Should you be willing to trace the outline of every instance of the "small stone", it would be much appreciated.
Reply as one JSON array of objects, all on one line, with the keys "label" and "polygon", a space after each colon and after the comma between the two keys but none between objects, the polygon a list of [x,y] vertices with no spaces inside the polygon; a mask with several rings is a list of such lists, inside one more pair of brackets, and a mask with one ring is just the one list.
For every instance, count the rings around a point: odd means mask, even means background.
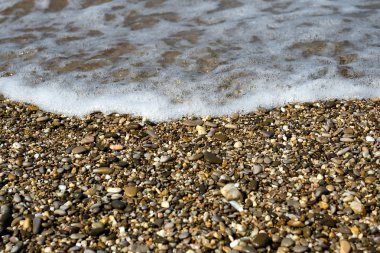
[{"label": "small stone", "polygon": [[277,253],[285,253],[289,252],[289,249],[286,247],[282,247],[282,246],[278,248],[276,252]]},{"label": "small stone", "polygon": [[161,203],[161,207],[165,208],[169,208],[170,207],[170,203],[168,201],[164,201]]},{"label": "small stone", "polygon": [[256,175],[262,172],[263,168],[262,169],[262,165],[258,164],[254,164],[256,165],[253,165],[253,174]]},{"label": "small stone", "polygon": [[74,154],[82,154],[87,152],[88,151],[86,147],[82,146],[78,146],[76,147],[72,150],[73,155]]},{"label": "small stone", "polygon": [[110,193],[119,193],[123,190],[121,188],[117,187],[109,187],[108,189],[107,187],[107,192]]},{"label": "small stone", "polygon": [[263,248],[269,245],[271,241],[270,237],[265,233],[260,233],[256,235],[256,236],[252,241],[252,245],[256,248]]},{"label": "small stone", "polygon": [[327,188],[322,186],[320,187],[318,187],[315,192],[315,196],[318,197],[322,196],[320,195],[325,195],[329,194],[329,192]]},{"label": "small stone", "polygon": [[273,137],[275,133],[273,132],[275,131],[263,131],[261,132],[263,136],[263,137],[268,138],[269,138]]},{"label": "small stone", "polygon": [[97,222],[92,224],[92,227],[89,234],[92,236],[98,236],[104,233],[105,229],[105,228],[104,224],[100,222]]},{"label": "small stone", "polygon": [[360,201],[359,199],[355,198],[355,200],[350,203],[350,207],[356,215],[357,214],[364,214],[365,211],[364,206]]},{"label": "small stone", "polygon": [[41,227],[42,221],[41,217],[37,216],[33,219],[33,221],[32,230],[33,234],[39,234],[41,230]]},{"label": "small stone", "polygon": [[189,237],[190,233],[189,235],[189,232],[185,231],[181,233],[180,233],[179,237],[178,235],[179,239],[184,239],[188,237]]},{"label": "small stone", "polygon": [[47,122],[50,118],[47,116],[41,116],[43,117],[39,117],[35,120],[38,122]]},{"label": "small stone", "polygon": [[235,208],[238,212],[242,212],[244,210],[242,206],[237,202],[234,200],[230,201],[229,200],[230,205]]},{"label": "small stone", "polygon": [[202,153],[197,153],[199,154],[194,154],[189,157],[188,158],[189,161],[195,161],[200,159],[204,156],[203,155]]},{"label": "small stone", "polygon": [[243,142],[238,141],[234,143],[234,148],[241,148],[243,144],[241,143]]},{"label": "small stone", "polygon": [[126,208],[126,204],[123,201],[119,200],[113,200],[111,203],[111,205],[114,209],[123,210]]},{"label": "small stone", "polygon": [[342,149],[337,152],[338,157],[339,156],[344,154],[348,152],[351,148],[349,147]]},{"label": "small stone", "polygon": [[170,156],[161,156],[160,159],[160,163],[165,163],[171,161],[173,158]]},{"label": "small stone", "polygon": [[56,209],[55,211],[54,209],[54,214],[58,216],[65,216],[66,215],[66,211],[65,211],[61,209]]},{"label": "small stone", "polygon": [[366,136],[366,138],[365,138],[367,142],[375,142],[375,138],[374,138],[370,136]]},{"label": "small stone", "polygon": [[355,140],[351,138],[344,137],[339,139],[341,140],[339,141],[344,142],[354,142]]},{"label": "small stone", "polygon": [[86,144],[88,144],[93,143],[95,140],[95,136],[91,134],[87,135],[79,142],[83,145]]},{"label": "small stone", "polygon": [[230,129],[237,129],[237,125],[228,123],[229,124],[227,124],[223,127]]},{"label": "small stone", "polygon": [[336,220],[335,220],[329,215],[324,215],[324,216],[321,221],[321,224],[325,226],[332,227],[336,227],[336,222],[337,224]]},{"label": "small stone", "polygon": [[302,222],[297,220],[294,220],[292,219],[288,221],[287,224],[292,227],[303,227],[306,225]]},{"label": "small stone", "polygon": [[18,142],[16,142],[12,144],[12,148],[17,150],[22,148],[22,144]]},{"label": "small stone", "polygon": [[156,139],[160,138],[158,136],[153,129],[148,129],[146,132],[149,136],[155,139]]},{"label": "small stone", "polygon": [[107,167],[99,167],[101,168],[97,168],[93,170],[93,173],[98,174],[112,174],[114,171],[114,169]]},{"label": "small stone", "polygon": [[223,160],[222,159],[218,157],[214,154],[210,152],[204,152],[203,155],[204,155],[204,159],[209,162],[213,164],[222,164]]},{"label": "small stone", "polygon": [[132,198],[130,197],[134,197],[136,196],[138,191],[137,187],[133,186],[127,186],[125,187],[124,188],[124,195],[127,197]]},{"label": "small stone", "polygon": [[203,125],[203,121],[201,120],[185,120],[184,122],[183,120],[183,125],[188,126],[194,126],[192,127],[199,125]]},{"label": "small stone", "polygon": [[222,142],[226,142],[228,140],[228,136],[227,135],[218,133],[219,134],[215,134],[213,137],[217,140],[221,141]]},{"label": "small stone", "polygon": [[207,134],[206,129],[205,127],[198,125],[197,124],[196,129],[198,133],[198,135],[206,135]]},{"label": "small stone", "polygon": [[85,234],[77,233],[73,233],[75,234],[71,234],[70,237],[72,239],[77,240],[82,239],[87,236],[83,235]]},{"label": "small stone", "polygon": [[116,145],[110,145],[110,149],[114,151],[119,151],[123,149],[123,146],[119,144],[114,144]]},{"label": "small stone", "polygon": [[365,177],[364,182],[368,184],[372,184],[373,183],[378,179],[374,176],[367,176],[369,177]]},{"label": "small stone", "polygon": [[283,247],[287,247],[287,248],[292,246],[294,245],[294,241],[292,239],[288,238],[284,238],[281,242],[281,246]]},{"label": "small stone", "polygon": [[14,245],[10,251],[10,253],[16,253],[21,252],[24,246],[24,243],[20,241],[18,242]]},{"label": "small stone", "polygon": [[326,209],[324,210],[328,209],[329,205],[325,202],[324,201],[320,201],[319,203],[319,207],[322,209]]},{"label": "small stone", "polygon": [[351,251],[351,247],[350,243],[346,240],[341,240],[340,243],[340,253],[349,253]]},{"label": "small stone", "polygon": [[242,198],[242,196],[240,192],[236,187],[235,185],[231,183],[232,184],[226,184],[221,190],[222,195],[228,200],[238,200]]},{"label": "small stone", "polygon": [[293,248],[293,252],[298,253],[300,253],[305,252],[309,250],[309,248],[305,246],[298,245],[294,247]]},{"label": "small stone", "polygon": [[354,226],[350,228],[351,232],[354,236],[358,236],[360,233],[360,228],[356,226]]}]

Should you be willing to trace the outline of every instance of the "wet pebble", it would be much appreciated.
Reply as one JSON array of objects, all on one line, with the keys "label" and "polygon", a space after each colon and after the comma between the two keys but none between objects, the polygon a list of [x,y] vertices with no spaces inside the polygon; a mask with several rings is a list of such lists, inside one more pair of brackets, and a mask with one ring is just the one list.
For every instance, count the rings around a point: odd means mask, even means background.
[{"label": "wet pebble", "polygon": [[261,248],[265,247],[270,244],[271,240],[271,238],[265,233],[259,233],[252,241],[252,245],[256,248]]}]

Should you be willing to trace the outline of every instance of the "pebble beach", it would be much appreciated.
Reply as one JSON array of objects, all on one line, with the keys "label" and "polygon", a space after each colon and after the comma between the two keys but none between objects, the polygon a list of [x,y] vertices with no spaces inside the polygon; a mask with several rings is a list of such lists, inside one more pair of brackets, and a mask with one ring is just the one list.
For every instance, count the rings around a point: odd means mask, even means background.
[{"label": "pebble beach", "polygon": [[188,118],[158,123],[130,115],[93,113],[83,118],[68,117],[46,112],[33,105],[14,102],[2,97],[0,103],[0,252],[84,252],[88,253],[117,252],[245,252],[380,252],[380,100],[337,100],[308,103],[294,103],[278,108],[257,110],[249,114],[220,117]]}]

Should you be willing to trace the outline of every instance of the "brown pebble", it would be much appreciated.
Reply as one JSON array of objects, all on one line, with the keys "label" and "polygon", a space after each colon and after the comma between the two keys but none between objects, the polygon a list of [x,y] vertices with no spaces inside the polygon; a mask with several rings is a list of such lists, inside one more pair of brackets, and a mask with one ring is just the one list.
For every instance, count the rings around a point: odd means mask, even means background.
[{"label": "brown pebble", "polygon": [[88,151],[86,147],[82,146],[78,146],[76,147],[72,150],[73,155],[74,154],[82,154],[87,152]]},{"label": "brown pebble", "polygon": [[138,191],[137,187],[133,186],[127,186],[125,187],[124,188],[124,195],[127,197],[134,197],[136,196]]},{"label": "brown pebble", "polygon": [[107,167],[99,167],[101,168],[97,168],[93,170],[93,173],[100,174],[112,174],[114,170],[114,169]]}]

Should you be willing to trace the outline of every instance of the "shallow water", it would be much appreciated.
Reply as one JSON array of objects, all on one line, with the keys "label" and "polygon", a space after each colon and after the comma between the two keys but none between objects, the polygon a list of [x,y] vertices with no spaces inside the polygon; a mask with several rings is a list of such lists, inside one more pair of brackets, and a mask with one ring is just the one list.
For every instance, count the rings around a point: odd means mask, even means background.
[{"label": "shallow water", "polygon": [[160,120],[188,115],[225,114],[239,111],[248,112],[260,106],[270,107],[288,102],[331,98],[380,97],[380,5],[378,1],[333,0],[319,0],[288,1],[280,0],[196,0],[180,1],[172,0],[150,0],[146,1],[104,0],[0,0],[0,92],[13,99],[36,103],[44,109],[71,115],[81,115],[94,111],[130,113]]}]

